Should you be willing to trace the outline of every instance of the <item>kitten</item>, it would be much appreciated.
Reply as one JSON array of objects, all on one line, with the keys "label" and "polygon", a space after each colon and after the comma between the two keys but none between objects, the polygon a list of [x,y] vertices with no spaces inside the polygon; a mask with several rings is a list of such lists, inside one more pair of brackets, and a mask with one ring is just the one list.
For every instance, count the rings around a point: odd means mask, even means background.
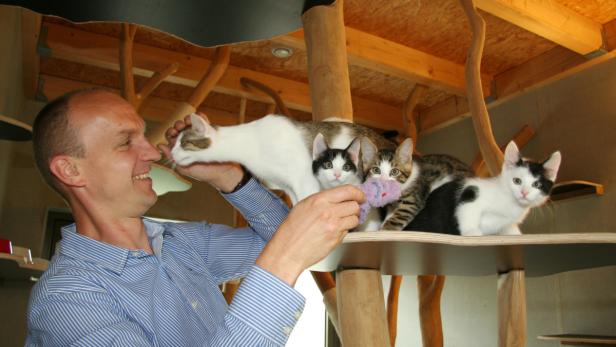
[{"label": "kitten", "polygon": [[370,139],[380,148],[395,148],[395,145],[368,128],[353,123],[326,121],[328,122],[299,122],[283,116],[269,115],[251,122],[233,126],[213,126],[194,113],[191,117],[192,127],[185,130],[180,134],[172,151],[172,157],[178,165],[188,165],[195,162],[222,162],[233,161],[241,164],[270,187],[284,190],[289,196],[293,204],[321,189],[319,183],[312,170],[312,149],[315,137],[319,132],[333,148],[346,148],[357,137]]},{"label": "kitten", "polygon": [[561,161],[561,152],[554,152],[543,164],[521,158],[517,147],[513,141],[507,145],[503,166],[499,176],[488,178],[468,178],[456,180],[443,185],[430,194],[426,206],[404,230],[440,232],[450,234],[469,236],[500,234],[505,235],[521,235],[518,226],[524,219],[531,208],[539,206],[546,202],[556,177]]},{"label": "kitten", "polygon": [[312,167],[313,173],[319,182],[322,189],[327,189],[346,184],[350,184],[357,185],[362,183],[362,175],[359,166],[360,142],[359,138],[355,138],[345,149],[330,148],[321,133],[315,136],[312,155],[313,160]]},{"label": "kitten", "polygon": [[383,179],[394,179],[400,182],[402,186],[402,195],[398,201],[388,206],[386,215],[379,230],[402,230],[421,210],[424,206],[429,194],[443,184],[458,178],[472,176],[472,171],[470,167],[457,159],[447,155],[436,154],[412,157],[413,145],[411,138],[406,138],[395,151],[387,149],[380,150],[367,139],[362,139],[362,159],[366,165],[366,178],[373,177],[379,177]]}]

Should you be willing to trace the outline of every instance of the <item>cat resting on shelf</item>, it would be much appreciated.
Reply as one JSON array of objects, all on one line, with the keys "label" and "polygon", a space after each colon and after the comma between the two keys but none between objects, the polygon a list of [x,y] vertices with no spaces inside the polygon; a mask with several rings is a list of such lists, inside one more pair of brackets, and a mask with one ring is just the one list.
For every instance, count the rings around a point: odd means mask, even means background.
[{"label": "cat resting on shelf", "polygon": [[427,231],[467,236],[491,235],[495,234],[508,235],[521,235],[518,225],[524,220],[531,208],[539,206],[546,202],[556,177],[561,161],[561,152],[555,152],[544,162],[540,163],[521,158],[519,151],[515,143],[511,141],[506,148],[503,166],[500,175],[489,178],[465,178],[452,181],[441,186],[430,194],[425,207],[404,230]]},{"label": "cat resting on shelf", "polygon": [[423,208],[430,192],[447,182],[472,175],[472,171],[467,165],[455,158],[447,155],[437,154],[418,156],[413,156],[413,144],[410,138],[402,142],[395,151],[388,149],[380,149],[367,138],[362,138],[361,146],[366,178],[376,178],[396,180],[401,184],[402,194],[399,200],[387,206],[387,213],[383,221],[378,213],[371,211],[367,222],[358,229],[363,231],[374,230],[402,230]]},{"label": "cat resting on shelf", "polygon": [[320,133],[315,136],[312,155],[313,160],[312,167],[313,173],[319,182],[322,189],[327,189],[346,184],[358,185],[362,183],[363,177],[359,160],[360,150],[360,140],[356,137],[345,149],[330,148],[325,140],[323,135]]},{"label": "cat resting on shelf", "polygon": [[195,162],[224,162],[231,161],[239,163],[270,187],[284,190],[289,196],[294,204],[306,197],[321,190],[319,183],[312,170],[312,152],[315,138],[320,132],[331,148],[347,148],[355,138],[368,138],[380,148],[395,148],[395,145],[370,129],[353,123],[329,121],[319,122],[299,122],[283,116],[269,115],[248,123],[232,126],[213,126],[194,113],[191,117],[192,126],[181,133],[172,150],[173,160],[180,165],[188,165]]}]

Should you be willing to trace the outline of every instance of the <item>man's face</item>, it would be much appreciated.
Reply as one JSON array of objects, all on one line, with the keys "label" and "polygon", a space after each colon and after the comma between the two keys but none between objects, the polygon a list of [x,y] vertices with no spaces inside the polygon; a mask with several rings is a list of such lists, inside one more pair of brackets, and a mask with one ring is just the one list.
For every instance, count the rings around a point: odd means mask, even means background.
[{"label": "man's face", "polygon": [[160,154],[144,137],[145,124],[130,104],[117,95],[104,92],[97,92],[71,100],[69,117],[85,150],[85,158],[79,159],[80,169],[86,181],[85,190],[86,196],[100,213],[110,217],[140,217],[156,202],[157,197],[152,188],[152,181],[149,177],[152,162],[160,159]]}]

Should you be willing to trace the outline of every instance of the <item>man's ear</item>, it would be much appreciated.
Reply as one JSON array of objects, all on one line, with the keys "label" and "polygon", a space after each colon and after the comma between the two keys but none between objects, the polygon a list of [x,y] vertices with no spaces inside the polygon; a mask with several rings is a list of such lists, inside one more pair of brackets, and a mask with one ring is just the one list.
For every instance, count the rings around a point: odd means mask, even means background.
[{"label": "man's ear", "polygon": [[79,168],[78,164],[74,158],[66,155],[58,155],[53,158],[50,162],[50,169],[52,173],[59,181],[68,186],[73,187],[81,187],[85,185],[85,181],[81,172]]}]

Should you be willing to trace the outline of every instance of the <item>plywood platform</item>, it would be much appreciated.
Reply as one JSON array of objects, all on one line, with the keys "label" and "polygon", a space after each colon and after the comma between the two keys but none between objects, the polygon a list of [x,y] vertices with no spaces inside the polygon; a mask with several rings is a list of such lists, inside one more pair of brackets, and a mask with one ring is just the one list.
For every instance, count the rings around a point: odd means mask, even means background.
[{"label": "plywood platform", "polygon": [[389,275],[400,274],[404,275],[435,274],[467,276],[477,276],[497,274],[514,269],[525,269],[526,277],[543,276],[568,271],[612,265],[616,265],[616,233],[552,234],[537,234],[531,235],[466,237],[432,233],[380,231],[381,232],[360,232],[348,234],[341,245],[326,258],[310,269],[317,271],[331,271],[348,268],[359,268],[380,269],[381,273]]}]

